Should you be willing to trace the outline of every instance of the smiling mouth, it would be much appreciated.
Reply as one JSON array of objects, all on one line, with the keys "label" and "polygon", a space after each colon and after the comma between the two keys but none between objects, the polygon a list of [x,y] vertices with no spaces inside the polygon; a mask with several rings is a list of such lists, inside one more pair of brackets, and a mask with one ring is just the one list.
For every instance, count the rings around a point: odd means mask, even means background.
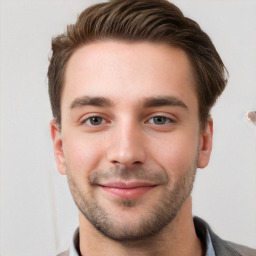
[{"label": "smiling mouth", "polygon": [[99,185],[102,189],[104,192],[109,193],[122,199],[134,199],[142,196],[155,188],[157,185],[151,183],[145,182],[108,182],[108,183],[100,185]]}]

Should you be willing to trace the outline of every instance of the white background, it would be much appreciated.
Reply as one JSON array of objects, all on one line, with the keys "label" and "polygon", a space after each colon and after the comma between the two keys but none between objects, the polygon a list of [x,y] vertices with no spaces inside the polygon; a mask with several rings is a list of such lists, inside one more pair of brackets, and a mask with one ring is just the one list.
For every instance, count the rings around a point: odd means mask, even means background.
[{"label": "white background", "polygon": [[[53,256],[68,246],[71,235],[78,222],[76,209],[70,195],[65,177],[58,174],[54,161],[49,129],[49,122],[51,118],[50,106],[48,100],[46,77],[51,36],[64,32],[66,24],[74,22],[77,15],[87,6],[98,1],[62,0],[57,1],[15,0],[2,0],[0,8],[0,141],[0,256]],[[230,79],[226,90],[213,110],[214,126],[215,130],[213,151],[210,165],[205,170],[199,170],[193,194],[194,206],[194,213],[208,221],[216,233],[226,239],[256,248],[256,126],[248,122],[245,116],[249,110],[256,110],[256,1],[235,0],[231,1],[219,1],[209,0],[195,1],[175,0],[174,2],[181,8],[184,14],[196,20],[212,39],[230,73]]]}]

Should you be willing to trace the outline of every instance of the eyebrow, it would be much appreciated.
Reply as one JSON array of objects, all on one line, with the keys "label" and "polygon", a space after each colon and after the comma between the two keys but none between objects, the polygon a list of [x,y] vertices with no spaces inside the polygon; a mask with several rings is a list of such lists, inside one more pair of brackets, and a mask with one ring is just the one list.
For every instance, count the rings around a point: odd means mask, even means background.
[{"label": "eyebrow", "polygon": [[188,108],[186,104],[181,100],[176,97],[170,96],[165,96],[161,97],[154,97],[146,98],[144,102],[144,107],[147,108],[154,107],[169,106],[180,107],[185,109],[188,110]]},{"label": "eyebrow", "polygon": [[[181,100],[176,97],[170,96],[156,96],[158,97],[153,97],[145,98],[143,101],[143,107],[146,108],[156,107],[167,106],[182,107],[180,108],[188,109],[187,105]],[[114,105],[112,101],[109,99],[104,97],[100,97],[82,96],[83,97],[76,98],[71,104],[70,108],[73,109],[82,107],[87,106],[108,107],[110,107]]]},{"label": "eyebrow", "polygon": [[113,105],[113,103],[109,99],[102,97],[96,97],[85,96],[77,98],[76,98],[71,104],[70,108],[72,109],[79,108],[85,106],[91,105],[92,106],[105,107],[109,107]]}]

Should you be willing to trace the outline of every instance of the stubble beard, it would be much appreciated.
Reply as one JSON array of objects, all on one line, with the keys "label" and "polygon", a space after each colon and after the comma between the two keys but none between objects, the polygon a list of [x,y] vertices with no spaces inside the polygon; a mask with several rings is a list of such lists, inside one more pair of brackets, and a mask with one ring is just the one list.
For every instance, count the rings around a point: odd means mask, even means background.
[{"label": "stubble beard", "polygon": [[[135,226],[135,223],[118,221],[104,208],[98,203],[93,192],[85,193],[85,190],[81,187],[68,169],[67,173],[68,181],[71,193],[76,204],[81,213],[85,216],[94,227],[105,236],[113,240],[121,242],[133,242],[147,239],[156,235],[173,221],[183,204],[191,193],[196,173],[196,167],[197,159],[195,159],[193,165],[185,171],[181,172],[182,174],[175,184],[166,187],[162,194],[163,196],[148,210],[144,212],[143,216],[139,216]],[[101,172],[94,172],[90,178],[90,183],[96,182],[98,178],[103,178],[109,176],[113,176],[129,180],[132,174],[134,178],[134,173],[136,173],[136,178],[145,176],[146,180],[149,179],[148,174],[151,171],[142,169],[137,171],[124,169],[113,169],[101,175]],[[136,206],[136,199],[124,199],[119,201],[119,207],[130,209]],[[164,174],[163,170],[155,172],[157,179],[167,182],[167,177],[157,175],[158,174]],[[151,175],[150,180],[154,179],[153,175]]]}]

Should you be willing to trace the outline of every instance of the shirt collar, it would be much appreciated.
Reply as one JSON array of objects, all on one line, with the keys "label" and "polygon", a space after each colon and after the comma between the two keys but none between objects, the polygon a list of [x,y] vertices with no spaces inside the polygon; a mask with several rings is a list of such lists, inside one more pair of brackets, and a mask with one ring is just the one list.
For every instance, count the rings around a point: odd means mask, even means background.
[{"label": "shirt collar", "polygon": [[206,244],[206,256],[216,256],[213,246],[209,231],[207,229]]},{"label": "shirt collar", "polygon": [[201,219],[197,217],[194,217],[193,219],[196,233],[198,237],[201,241],[206,250],[206,256],[216,256],[213,246],[212,239],[210,235],[210,233],[208,229],[208,225]]},{"label": "shirt collar", "polygon": [[79,249],[79,226],[75,231],[74,235],[73,236],[72,242],[70,247],[69,256],[77,256],[81,255]]},{"label": "shirt collar", "polygon": [[[203,231],[199,229],[201,228],[197,226],[196,223],[194,223],[197,234],[200,233],[201,233],[200,238],[205,245],[206,247],[206,256],[216,256],[213,246],[211,237],[209,232],[207,228],[205,231],[207,232],[201,232]],[[75,231],[72,241],[70,249],[70,255],[68,256],[79,256],[81,255],[79,249],[79,226]],[[201,234],[205,233],[204,234],[204,235]]]}]

